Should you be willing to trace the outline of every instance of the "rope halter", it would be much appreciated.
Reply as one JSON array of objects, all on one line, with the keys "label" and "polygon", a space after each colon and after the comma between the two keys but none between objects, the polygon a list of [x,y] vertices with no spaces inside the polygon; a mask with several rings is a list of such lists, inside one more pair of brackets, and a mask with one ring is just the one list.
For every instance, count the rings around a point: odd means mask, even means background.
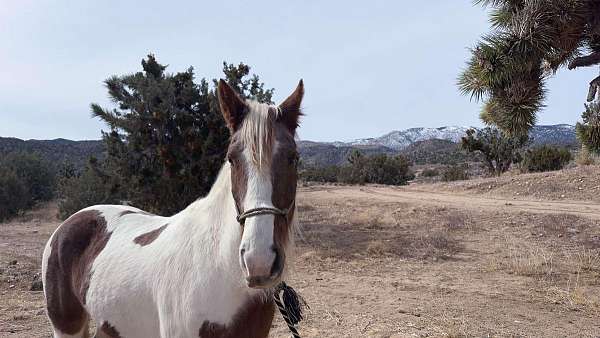
[{"label": "rope halter", "polygon": [[238,215],[236,217],[237,223],[243,224],[246,218],[254,217],[261,215],[266,215],[268,214],[278,216],[284,216],[288,222],[288,217],[290,210],[294,207],[295,201],[294,199],[288,208],[282,209],[277,208],[273,206],[265,207],[258,207],[254,208],[241,212],[238,211]]}]

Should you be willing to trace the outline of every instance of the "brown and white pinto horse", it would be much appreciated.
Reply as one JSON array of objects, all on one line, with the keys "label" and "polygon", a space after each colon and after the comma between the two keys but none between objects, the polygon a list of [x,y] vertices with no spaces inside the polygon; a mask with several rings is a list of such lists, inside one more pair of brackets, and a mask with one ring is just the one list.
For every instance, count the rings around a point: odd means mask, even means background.
[{"label": "brown and white pinto horse", "polygon": [[96,205],[77,212],[60,225],[48,241],[43,254],[42,269],[47,312],[56,337],[87,337],[88,319],[93,319],[97,325],[96,337],[267,337],[274,317],[273,288],[284,277],[292,254],[298,155],[294,138],[299,118],[304,88],[301,80],[294,92],[278,107],[241,99],[222,79],[217,86],[221,109],[232,135],[228,151],[228,158],[209,194],[172,217],[159,217],[129,206],[109,205]]}]

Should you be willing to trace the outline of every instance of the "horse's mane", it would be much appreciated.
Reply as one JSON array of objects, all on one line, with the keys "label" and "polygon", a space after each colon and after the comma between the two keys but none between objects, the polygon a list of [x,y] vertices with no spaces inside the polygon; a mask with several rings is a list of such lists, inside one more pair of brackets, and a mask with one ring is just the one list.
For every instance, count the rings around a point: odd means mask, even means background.
[{"label": "horse's mane", "polygon": [[274,123],[280,111],[276,107],[266,104],[251,100],[247,100],[248,112],[243,122],[239,132],[242,142],[251,152],[253,163],[259,167],[268,166],[270,163],[274,140]]}]

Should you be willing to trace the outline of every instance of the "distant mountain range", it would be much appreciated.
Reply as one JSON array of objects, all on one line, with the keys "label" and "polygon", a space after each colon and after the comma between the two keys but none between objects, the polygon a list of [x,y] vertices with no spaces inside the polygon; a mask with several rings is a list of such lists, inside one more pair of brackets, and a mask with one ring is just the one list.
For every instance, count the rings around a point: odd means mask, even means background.
[{"label": "distant mountain range", "polygon": [[[357,149],[366,154],[384,153],[389,154],[403,154],[407,156],[414,162],[419,164],[430,163],[443,163],[457,159],[464,159],[470,157],[460,151],[458,143],[468,130],[475,127],[457,126],[446,126],[437,128],[413,128],[390,132],[380,137],[360,139],[347,142],[322,142],[300,141],[299,146],[302,160],[304,164],[309,166],[338,165],[345,163],[347,156],[353,149]],[[574,125],[559,124],[557,125],[543,125],[535,126],[530,133],[533,145],[548,144],[569,147],[576,147],[577,143]]]},{"label": "distant mountain range", "polygon": [[[435,163],[446,163],[468,159],[472,157],[460,151],[458,144],[461,138],[470,127],[447,126],[436,128],[412,128],[404,130],[391,132],[379,137],[353,140],[349,142],[324,142],[302,141],[298,143],[302,164],[310,166],[339,165],[345,163],[350,152],[357,149],[367,155],[378,154],[405,154],[416,164]],[[103,158],[105,149],[103,142],[98,140],[80,141],[73,141],[64,139],[46,140],[23,140],[15,138],[6,138],[0,137],[0,155],[15,151],[31,151],[39,153],[46,159],[55,164],[60,164],[67,160],[77,167],[83,167],[89,156]],[[574,126],[565,124],[535,126],[530,134],[533,140],[533,144],[548,144],[572,147],[577,145]]]},{"label": "distant mountain range", "polygon": [[[429,140],[433,139],[446,140],[454,142],[459,142],[468,129],[478,129],[473,127],[447,126],[436,128],[414,128],[398,131],[393,131],[382,136],[374,138],[359,139],[348,142],[331,142],[332,145],[343,147],[344,146],[382,146],[396,150],[402,150],[416,142]],[[535,126],[532,130],[530,134],[534,144],[576,145],[575,126],[564,124],[557,125],[545,125]]]}]

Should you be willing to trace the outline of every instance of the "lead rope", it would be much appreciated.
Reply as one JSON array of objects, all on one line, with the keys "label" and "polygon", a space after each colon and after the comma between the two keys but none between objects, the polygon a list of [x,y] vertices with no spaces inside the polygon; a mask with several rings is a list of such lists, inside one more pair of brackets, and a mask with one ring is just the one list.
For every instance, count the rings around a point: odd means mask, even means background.
[{"label": "lead rope", "polygon": [[[293,338],[301,338],[297,330],[296,326],[302,318],[302,307],[308,307],[305,301],[300,297],[298,295],[293,288],[289,287],[285,282],[281,282],[275,289],[273,296],[274,301],[278,308],[291,333]],[[283,299],[281,298],[283,293]]]}]

